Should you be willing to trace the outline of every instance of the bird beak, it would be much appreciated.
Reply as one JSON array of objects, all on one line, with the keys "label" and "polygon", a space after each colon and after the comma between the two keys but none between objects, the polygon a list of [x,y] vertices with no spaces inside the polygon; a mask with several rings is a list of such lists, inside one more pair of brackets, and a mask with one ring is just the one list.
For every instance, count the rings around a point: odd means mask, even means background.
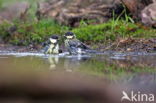
[{"label": "bird beak", "polygon": [[50,38],[50,42],[53,43],[57,43],[57,40],[55,39]]}]

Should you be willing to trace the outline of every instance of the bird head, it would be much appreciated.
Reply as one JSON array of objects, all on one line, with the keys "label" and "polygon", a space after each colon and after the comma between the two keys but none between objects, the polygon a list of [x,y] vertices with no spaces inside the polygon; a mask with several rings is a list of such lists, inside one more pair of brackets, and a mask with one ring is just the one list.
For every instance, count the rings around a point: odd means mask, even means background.
[{"label": "bird head", "polygon": [[50,43],[53,44],[57,44],[58,42],[59,37],[56,35],[52,35],[49,39]]},{"label": "bird head", "polygon": [[64,33],[66,34],[64,35],[66,39],[72,39],[76,38],[75,34],[72,32],[66,32],[68,33]]}]

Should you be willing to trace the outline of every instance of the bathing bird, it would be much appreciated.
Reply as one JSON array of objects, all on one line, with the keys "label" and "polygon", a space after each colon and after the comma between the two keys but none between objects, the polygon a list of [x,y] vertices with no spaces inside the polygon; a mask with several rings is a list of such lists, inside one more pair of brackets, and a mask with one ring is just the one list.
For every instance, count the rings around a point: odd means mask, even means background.
[{"label": "bathing bird", "polygon": [[52,35],[49,39],[49,43],[47,45],[44,49],[44,53],[47,54],[58,54],[62,51],[59,49],[59,37],[56,35]]},{"label": "bathing bird", "polygon": [[76,38],[76,35],[72,32],[67,32],[66,34],[65,32],[64,38],[65,36],[65,40],[64,43],[65,41],[65,46],[70,54],[72,55],[76,55],[81,54],[92,53],[96,51],[91,49],[90,48]]}]

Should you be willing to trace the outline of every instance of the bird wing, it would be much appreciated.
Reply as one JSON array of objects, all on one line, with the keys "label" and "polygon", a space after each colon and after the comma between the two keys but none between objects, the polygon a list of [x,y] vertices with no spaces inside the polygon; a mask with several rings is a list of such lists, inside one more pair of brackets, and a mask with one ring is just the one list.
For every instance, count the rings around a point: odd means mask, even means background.
[{"label": "bird wing", "polygon": [[90,48],[86,46],[86,45],[79,41],[79,40],[76,39],[74,40],[69,41],[69,43],[70,47],[74,47],[84,49],[90,49]]}]

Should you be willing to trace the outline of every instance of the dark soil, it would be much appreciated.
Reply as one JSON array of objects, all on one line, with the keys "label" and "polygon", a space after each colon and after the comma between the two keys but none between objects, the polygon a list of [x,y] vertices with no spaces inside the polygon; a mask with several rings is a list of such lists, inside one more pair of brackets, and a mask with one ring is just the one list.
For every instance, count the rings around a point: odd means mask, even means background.
[{"label": "dark soil", "polygon": [[[137,39],[131,38],[127,38],[125,39],[120,39],[116,40],[116,42],[109,44],[111,45],[106,46],[102,44],[100,45],[99,46],[98,50],[101,51],[108,51],[112,50],[110,51],[123,52],[145,52],[149,53],[156,52],[156,38],[150,39]],[[9,51],[24,52],[30,52],[39,51],[43,48],[42,47],[37,45],[35,46],[31,45],[27,46],[13,46],[15,45],[1,43],[0,46],[0,51]],[[92,47],[91,45],[90,47]]]},{"label": "dark soil", "polygon": [[148,39],[139,39],[129,38],[125,38],[127,39],[123,39],[115,40],[117,41],[111,44],[105,48],[102,49],[102,51],[107,50],[111,50],[119,52],[149,52],[147,53],[152,52],[156,52],[156,38]]},{"label": "dark soil", "polygon": [[7,52],[9,51],[12,52],[33,52],[38,51],[38,49],[34,47],[28,46],[16,46],[9,44],[2,44],[4,43],[0,44],[0,52],[8,51]]}]

